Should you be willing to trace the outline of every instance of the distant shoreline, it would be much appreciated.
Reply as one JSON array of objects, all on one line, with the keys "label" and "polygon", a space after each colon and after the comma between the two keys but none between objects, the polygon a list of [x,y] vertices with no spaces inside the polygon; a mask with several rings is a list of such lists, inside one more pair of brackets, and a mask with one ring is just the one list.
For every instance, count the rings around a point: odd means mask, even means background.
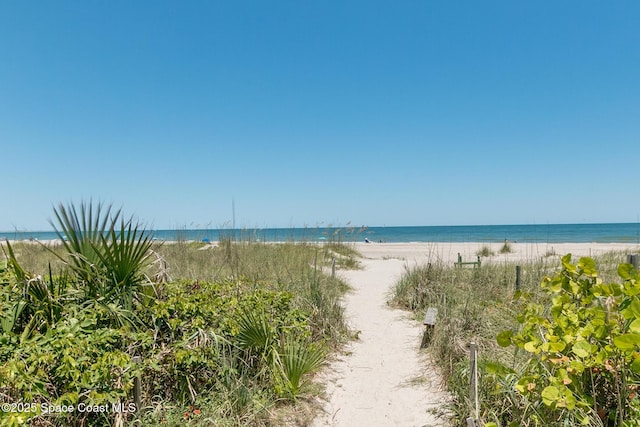
[{"label": "distant shoreline", "polygon": [[[392,243],[479,242],[490,244],[508,241],[523,243],[607,243],[640,244],[640,223],[605,223],[601,224],[546,224],[461,226],[436,226],[350,227],[283,228],[243,229],[194,229],[148,230],[154,238],[163,241],[197,241],[210,242],[228,238],[244,241],[274,242],[301,241],[320,243],[327,241],[355,243],[364,241]],[[55,232],[12,231],[0,233],[0,240],[54,240],[58,238]]]},{"label": "distant shoreline", "polygon": [[[431,262],[455,263],[459,254],[464,262],[472,262],[477,261],[479,254],[482,263],[529,261],[533,260],[550,259],[557,260],[570,252],[575,260],[583,256],[594,257],[613,252],[640,254],[640,245],[627,243],[607,243],[591,242],[585,243],[567,242],[545,243],[517,242],[509,242],[510,252],[500,253],[504,242],[499,243],[475,242],[402,242],[376,243],[353,242],[347,244],[352,245],[365,259],[398,259],[403,260],[410,264],[421,264]],[[21,241],[25,243],[51,245],[62,245],[59,239],[40,241]],[[213,241],[203,245],[203,249],[210,249],[215,250],[221,242]],[[175,241],[164,241],[163,244],[176,244],[181,242]],[[282,242],[264,242],[268,244],[275,244],[292,243],[284,241]],[[297,243],[324,244],[321,242],[293,242]],[[185,243],[203,243],[199,241],[185,241]],[[620,257],[620,262],[625,262],[624,257]],[[13,245],[16,241],[8,240]],[[3,239],[0,246],[4,245]]]},{"label": "distant shoreline", "polygon": [[[585,256],[593,257],[613,252],[621,252],[640,253],[640,245],[636,244],[614,243],[577,243],[573,242],[551,243],[509,243],[511,252],[507,253],[500,252],[504,243],[468,242],[419,242],[415,243],[356,243],[354,247],[363,257],[373,259],[387,259],[392,258],[404,260],[410,264],[418,264],[441,261],[447,263],[455,263],[458,259],[459,253],[465,263],[476,261],[480,252],[485,248],[490,252],[491,256],[480,256],[481,262],[486,263],[527,261],[545,259],[559,260],[560,257],[570,253],[575,260]],[[619,262],[625,262],[622,256]]]}]

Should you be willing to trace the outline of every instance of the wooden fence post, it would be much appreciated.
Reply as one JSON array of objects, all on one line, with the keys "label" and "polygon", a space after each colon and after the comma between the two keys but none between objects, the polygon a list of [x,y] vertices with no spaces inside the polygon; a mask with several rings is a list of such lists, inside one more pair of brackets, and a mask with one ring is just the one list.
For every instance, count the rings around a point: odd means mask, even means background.
[{"label": "wooden fence post", "polygon": [[[141,378],[138,374],[134,379],[134,401],[136,408],[136,413],[140,413],[141,405]],[[137,364],[141,363],[141,356],[135,356],[131,359],[133,363]]]},{"label": "wooden fence post", "polygon": [[474,342],[470,342],[470,387],[469,391],[470,397],[470,401],[472,406],[473,414],[473,419],[476,420],[479,418],[479,411],[478,388],[478,383],[477,360],[477,344]]},{"label": "wooden fence post", "polygon": [[336,270],[336,260],[334,256],[332,259],[332,278],[335,278]]},{"label": "wooden fence post", "polygon": [[520,291],[521,287],[521,266],[516,266],[516,284],[515,282],[516,291]]},{"label": "wooden fence post", "polygon": [[638,255],[636,254],[634,255],[627,255],[627,263],[632,264],[634,268],[634,269],[638,270]]}]

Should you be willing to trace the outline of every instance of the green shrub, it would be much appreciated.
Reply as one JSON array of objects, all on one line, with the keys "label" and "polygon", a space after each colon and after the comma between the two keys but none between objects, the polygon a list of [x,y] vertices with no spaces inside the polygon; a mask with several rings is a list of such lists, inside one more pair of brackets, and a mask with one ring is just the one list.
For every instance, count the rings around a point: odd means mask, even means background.
[{"label": "green shrub", "polygon": [[[438,320],[429,341],[429,349],[436,360],[453,399],[448,409],[461,424],[470,415],[468,377],[469,357],[467,346],[469,342],[476,342],[480,350],[479,355],[481,419],[489,420],[505,420],[517,410],[525,411],[525,403],[514,389],[507,386],[513,382],[514,373],[528,358],[527,354],[500,347],[495,338],[498,333],[507,329],[515,330],[518,324],[516,320],[521,308],[513,299],[515,288],[515,263],[488,263],[480,269],[460,269],[436,260],[426,265],[418,265],[407,270],[393,288],[390,303],[415,311],[417,319],[422,319],[427,308],[434,307],[438,309]],[[522,267],[521,289],[542,305],[549,304],[549,297],[543,293],[539,286],[541,279],[556,270],[554,259],[544,259],[517,264]],[[495,374],[506,369],[511,376],[502,377]],[[623,255],[619,254],[612,259],[623,259]],[[525,417],[523,425],[532,420]]]},{"label": "green shrub", "polygon": [[[86,312],[72,313],[61,319],[44,334],[36,334],[30,339],[21,339],[17,334],[3,333],[0,339],[2,351],[0,355],[0,389],[7,402],[27,402],[39,405],[37,412],[9,413],[0,413],[0,425],[11,425],[11,418],[40,420],[60,425],[72,425],[74,419],[83,418],[85,425],[105,426],[114,415],[111,410],[111,405],[124,404],[126,408],[131,401],[130,391],[133,385],[133,378],[140,373],[140,368],[131,362],[131,356],[124,351],[126,347],[123,339],[128,336],[128,331],[97,327],[98,317]],[[87,413],[43,413],[43,405],[72,405],[77,408],[80,404],[89,406],[104,405],[109,408],[109,412]]]},{"label": "green shrub", "polygon": [[544,306],[523,295],[523,309],[517,318],[521,326],[519,331],[506,330],[498,335],[498,344],[505,346],[513,346],[529,354],[530,361],[517,375],[516,391],[528,402],[541,402],[545,406],[538,411],[545,416],[540,418],[536,425],[552,425],[553,420],[561,420],[565,423],[591,425],[601,422],[622,426],[640,426],[640,402],[637,393],[640,384],[640,277],[630,264],[621,264],[618,270],[622,283],[604,283],[599,277],[594,260],[590,258],[581,258],[577,264],[571,264],[571,255],[562,258],[562,270],[554,276],[543,280],[542,289],[550,296],[551,306]]}]

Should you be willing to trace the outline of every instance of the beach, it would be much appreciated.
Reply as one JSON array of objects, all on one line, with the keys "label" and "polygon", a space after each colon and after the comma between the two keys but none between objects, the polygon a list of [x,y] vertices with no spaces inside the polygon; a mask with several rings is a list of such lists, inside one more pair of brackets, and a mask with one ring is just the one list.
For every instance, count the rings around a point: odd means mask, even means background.
[{"label": "beach", "polygon": [[[349,343],[324,370],[317,379],[326,385],[326,397],[319,403],[323,410],[314,421],[312,427],[331,426],[362,426],[381,425],[415,427],[448,425],[446,418],[446,405],[449,399],[434,361],[428,350],[419,348],[424,326],[408,312],[390,307],[387,303],[389,290],[408,268],[415,265],[440,262],[454,264],[461,255],[463,262],[476,261],[478,252],[485,247],[495,255],[480,258],[483,264],[545,259],[560,266],[560,257],[570,252],[575,260],[583,256],[595,256],[614,251],[640,252],[638,245],[606,243],[564,243],[550,244],[509,242],[510,253],[499,253],[503,245],[472,242],[451,243],[355,243],[355,248],[362,256],[362,269],[339,272],[352,288],[343,301],[350,327],[357,334],[357,339]],[[621,252],[620,263],[626,259]]]},{"label": "beach", "polygon": [[640,245],[627,243],[528,243],[508,242],[511,249],[510,253],[499,253],[504,243],[466,242],[438,242],[388,243],[369,243],[359,242],[354,244],[357,251],[366,259],[381,260],[388,258],[396,258],[412,264],[435,262],[453,263],[457,261],[459,253],[464,262],[477,261],[477,254],[484,247],[489,248],[494,254],[488,257],[482,257],[482,262],[511,262],[558,257],[571,252],[574,259],[585,256],[592,257],[613,251],[635,251],[640,253]]}]

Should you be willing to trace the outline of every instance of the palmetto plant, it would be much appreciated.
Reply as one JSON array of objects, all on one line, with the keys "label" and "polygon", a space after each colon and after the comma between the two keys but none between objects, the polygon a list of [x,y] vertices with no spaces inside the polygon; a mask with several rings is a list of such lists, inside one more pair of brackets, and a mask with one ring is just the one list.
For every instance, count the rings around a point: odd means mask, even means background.
[{"label": "palmetto plant", "polygon": [[274,326],[272,326],[264,312],[258,311],[245,310],[240,317],[238,322],[240,330],[236,338],[240,348],[256,356],[268,365],[272,362],[274,353],[277,351],[277,332]]},{"label": "palmetto plant", "polygon": [[21,331],[22,338],[27,338],[33,330],[51,327],[62,315],[62,306],[60,298],[65,291],[65,276],[60,277],[55,287],[51,272],[49,267],[49,283],[40,276],[27,273],[18,262],[12,246],[7,240],[6,247],[8,262],[8,266],[12,270],[16,280],[12,287],[13,293],[10,304],[8,297],[9,310],[0,317],[0,322],[3,332],[7,333],[13,330]]},{"label": "palmetto plant", "polygon": [[98,300],[105,304],[114,303],[130,311],[134,300],[142,301],[153,295],[153,286],[144,274],[144,270],[150,263],[150,249],[152,245],[152,237],[141,224],[135,222],[133,218],[123,219],[120,210],[113,211],[111,207],[90,203],[81,203],[79,210],[72,204],[66,205],[60,204],[54,211],[58,223],[51,222],[57,235],[62,241],[66,253],[61,255],[51,251],[68,265],[81,283],[83,291],[88,298]]},{"label": "palmetto plant", "polygon": [[289,341],[284,344],[277,354],[277,361],[276,366],[280,368],[283,390],[283,394],[294,399],[300,395],[305,389],[307,382],[303,377],[319,369],[325,361],[326,357],[325,352],[322,347],[301,341]]},{"label": "palmetto plant", "polygon": [[322,347],[301,340],[297,340],[291,337],[283,337],[277,338],[277,330],[269,321],[263,312],[254,313],[250,311],[245,311],[239,320],[240,332],[237,337],[240,347],[260,356],[259,360],[263,363],[262,368],[271,374],[272,379],[276,381],[276,388],[281,395],[295,400],[304,390],[307,383],[303,377],[315,371],[324,363],[326,356]]},{"label": "palmetto plant", "polygon": [[61,205],[54,209],[57,223],[51,223],[64,245],[62,253],[46,247],[55,257],[61,259],[70,269],[59,276],[53,274],[50,266],[47,278],[29,273],[20,266],[10,243],[6,241],[8,264],[16,279],[16,296],[8,306],[7,313],[0,315],[0,325],[5,332],[15,330],[26,338],[35,330],[43,331],[57,322],[63,314],[63,304],[76,303],[79,309],[102,313],[104,319],[118,327],[126,323],[134,325],[138,322],[133,301],[148,302],[154,295],[153,285],[144,274],[144,270],[150,263],[151,236],[133,219],[122,220],[120,210],[113,212],[111,207],[81,203],[79,210],[73,204]]}]

